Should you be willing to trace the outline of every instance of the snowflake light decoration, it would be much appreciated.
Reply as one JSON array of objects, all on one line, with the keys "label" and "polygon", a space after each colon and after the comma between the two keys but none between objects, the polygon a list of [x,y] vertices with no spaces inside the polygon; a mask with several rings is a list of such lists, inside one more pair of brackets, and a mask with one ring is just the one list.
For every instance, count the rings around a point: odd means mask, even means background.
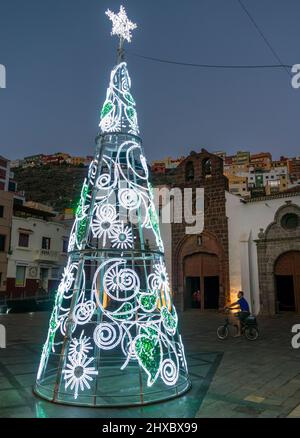
[{"label": "snowflake light decoration", "polygon": [[93,221],[91,226],[93,234],[95,238],[99,238],[103,237],[103,245],[106,245],[107,238],[110,238],[113,231],[116,230],[119,224],[115,207],[109,204],[103,205],[97,208],[96,217]]},{"label": "snowflake light decoration", "polygon": [[118,14],[115,14],[115,13],[108,9],[106,12],[106,14],[112,22],[113,26],[112,30],[111,35],[116,35],[120,37],[122,39],[126,40],[130,43],[132,38],[132,34],[131,31],[137,28],[137,25],[129,20],[126,13],[124,6],[120,6],[120,10]]},{"label": "snowflake light decoration", "polygon": [[111,239],[112,245],[114,248],[123,249],[132,248],[133,246],[133,240],[132,231],[129,227],[124,225],[123,221],[119,226],[112,231],[111,235],[112,235]]},{"label": "snowflake light decoration", "polygon": [[93,381],[92,375],[98,375],[98,371],[93,367],[89,367],[90,363],[95,359],[93,357],[89,358],[85,355],[71,356],[71,354],[68,358],[70,363],[66,364],[66,369],[61,372],[64,374],[65,384],[65,389],[67,390],[69,386],[72,391],[74,390],[74,399],[77,400],[79,389],[84,392],[85,388],[90,389],[90,384],[89,382]]},{"label": "snowflake light decoration", "polygon": [[149,285],[152,290],[158,290],[160,289],[169,290],[169,280],[167,270],[165,265],[161,258],[158,264],[154,264],[153,269],[154,267],[154,273],[150,275],[149,274],[148,281]]},{"label": "snowflake light decoration", "polygon": [[82,331],[82,332],[79,339],[73,338],[72,342],[71,342],[69,351],[70,355],[71,356],[75,359],[81,356],[87,355],[90,352],[88,351],[94,349],[91,345],[90,338],[86,336],[84,336],[84,331]]},{"label": "snowflake light decoration", "polygon": [[75,272],[77,268],[77,264],[76,263],[72,263],[72,264],[68,263],[67,267],[64,268],[64,271],[62,275],[62,279],[58,287],[58,292],[66,298],[68,296],[69,290],[72,295],[73,291],[71,289],[72,286],[75,278]]}]

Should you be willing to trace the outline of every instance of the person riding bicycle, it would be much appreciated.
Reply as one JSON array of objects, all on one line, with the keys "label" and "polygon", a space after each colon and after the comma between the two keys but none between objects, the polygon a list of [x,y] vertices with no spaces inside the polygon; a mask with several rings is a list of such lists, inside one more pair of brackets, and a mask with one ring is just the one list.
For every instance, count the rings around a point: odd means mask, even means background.
[{"label": "person riding bicycle", "polygon": [[241,328],[242,324],[250,314],[250,309],[249,305],[247,301],[244,297],[244,293],[243,291],[239,291],[237,297],[238,295],[238,300],[229,306],[228,306],[224,309],[233,309],[231,310],[239,309],[239,312],[235,314],[236,315],[238,324],[237,323],[238,328],[238,332],[236,336],[241,336]]}]

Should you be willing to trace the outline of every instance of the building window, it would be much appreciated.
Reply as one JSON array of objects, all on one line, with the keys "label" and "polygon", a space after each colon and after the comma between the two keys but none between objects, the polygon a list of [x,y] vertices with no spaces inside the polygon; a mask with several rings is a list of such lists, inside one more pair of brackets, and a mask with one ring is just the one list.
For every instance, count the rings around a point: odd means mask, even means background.
[{"label": "building window", "polygon": [[24,266],[17,266],[16,269],[16,278],[15,283],[16,287],[24,287],[25,285],[26,267]]},{"label": "building window", "polygon": [[4,252],[5,250],[6,235],[0,235],[0,252]]},{"label": "building window", "polygon": [[202,172],[205,177],[208,177],[212,175],[212,163],[210,159],[207,159],[203,161],[202,168]]},{"label": "building window", "polygon": [[293,230],[297,228],[299,224],[299,218],[297,214],[293,213],[287,213],[282,217],[281,222],[282,227],[289,230]]},{"label": "building window", "polygon": [[29,234],[25,233],[19,233],[19,242],[18,246],[20,247],[27,248],[29,247]]},{"label": "building window", "polygon": [[46,250],[50,250],[51,240],[50,238],[46,237],[42,237],[42,249]]},{"label": "building window", "polygon": [[8,187],[8,191],[11,192],[16,192],[16,188],[17,188],[16,182],[12,181],[9,181]]},{"label": "building window", "polygon": [[194,179],[194,165],[191,161],[186,164],[185,174],[185,178],[187,182],[195,180]]},{"label": "building window", "polygon": [[68,240],[67,238],[63,238],[63,247],[62,251],[63,253],[67,253],[68,251]]},{"label": "building window", "polygon": [[4,206],[0,205],[0,218],[3,218],[4,216]]},{"label": "building window", "polygon": [[7,167],[7,161],[2,159],[0,159],[0,167],[8,168]]},{"label": "building window", "polygon": [[59,277],[59,268],[52,268],[52,272],[51,273],[52,279],[58,279]]}]

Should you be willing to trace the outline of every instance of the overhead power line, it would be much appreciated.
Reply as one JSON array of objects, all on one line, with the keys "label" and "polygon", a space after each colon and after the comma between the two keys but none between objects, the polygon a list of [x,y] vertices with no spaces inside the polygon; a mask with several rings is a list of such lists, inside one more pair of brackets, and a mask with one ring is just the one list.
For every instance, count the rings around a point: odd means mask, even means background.
[{"label": "overhead power line", "polygon": [[284,67],[288,69],[293,67],[291,65],[283,64],[280,61],[280,64],[264,65],[233,65],[211,64],[207,64],[189,63],[172,60],[165,59],[136,54],[128,51],[129,54],[136,57],[151,61],[162,63],[177,65],[191,67],[203,68],[226,69],[276,69]]},{"label": "overhead power line", "polygon": [[279,62],[280,66],[281,67],[285,69],[289,76],[291,76],[291,72],[287,69],[291,67],[292,66],[289,66],[285,65],[278,54],[257,23],[254,18],[241,0],[237,0],[239,4],[251,22],[254,26],[265,43],[273,55],[275,59]]}]

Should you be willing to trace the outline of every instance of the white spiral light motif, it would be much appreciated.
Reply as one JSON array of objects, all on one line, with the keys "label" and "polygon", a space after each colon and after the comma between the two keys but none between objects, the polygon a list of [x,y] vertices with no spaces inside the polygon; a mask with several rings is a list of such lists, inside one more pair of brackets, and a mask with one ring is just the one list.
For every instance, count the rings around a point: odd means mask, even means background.
[{"label": "white spiral light motif", "polygon": [[104,275],[103,280],[104,289],[110,297],[117,301],[127,301],[135,296],[138,292],[140,288],[140,281],[138,276],[134,270],[126,268],[119,269],[119,265],[123,263],[122,259],[121,261],[116,263],[109,268]]},{"label": "white spiral light motif", "polygon": [[[133,146],[129,147],[126,153],[128,170],[131,170],[136,177],[143,180],[147,180],[149,176],[149,174],[146,159],[142,152],[141,146],[134,142],[132,142]],[[135,167],[138,163],[138,159],[139,160],[143,169],[144,173],[144,175],[139,172],[137,172]],[[134,161],[135,165],[133,166],[132,164]]]},{"label": "white spiral light motif", "polygon": [[76,234],[73,232],[72,232],[69,239],[68,248],[68,252],[70,252],[74,250],[75,249],[76,239]]},{"label": "white spiral light motif", "polygon": [[98,167],[98,160],[93,160],[90,165],[88,175],[90,184],[94,185],[94,180],[96,176]]},{"label": "white spiral light motif", "polygon": [[119,332],[119,336],[117,335],[117,331],[113,324],[105,323],[100,323],[96,328],[94,331],[93,338],[96,345],[101,349],[105,350],[109,350],[113,349],[120,343],[122,335],[122,331],[121,327],[117,325]]},{"label": "white spiral light motif", "polygon": [[147,163],[145,156],[141,154],[140,156],[140,160],[145,173],[144,179],[148,179],[149,175],[149,173]]},{"label": "white spiral light motif", "polygon": [[105,174],[100,175],[96,182],[96,187],[99,189],[109,188],[109,186],[111,182],[111,176],[109,174],[103,173]]},{"label": "white spiral light motif", "polygon": [[83,325],[89,322],[91,319],[94,313],[96,307],[95,304],[92,300],[90,300],[83,303],[81,303],[75,306],[74,313],[74,319],[78,325]]},{"label": "white spiral light motif", "polygon": [[136,191],[132,189],[124,188],[126,189],[120,189],[119,192],[119,201],[122,207],[130,211],[139,208],[141,201],[140,197]]},{"label": "white spiral light motif", "polygon": [[161,367],[161,377],[165,384],[169,386],[173,386],[177,382],[178,378],[178,374],[179,372],[178,368],[174,362],[170,359],[166,359],[162,362]]},{"label": "white spiral light motif", "polygon": [[114,220],[116,217],[116,210],[114,206],[110,204],[106,204],[99,206],[97,210],[96,216],[100,219]]},{"label": "white spiral light motif", "polygon": [[[67,315],[65,315],[61,318],[60,319],[60,331],[63,336],[65,336],[67,331],[67,324],[72,323],[69,320]],[[74,324],[72,328],[72,333],[74,332],[76,328],[76,324]]]},{"label": "white spiral light motif", "polygon": [[66,268],[64,268],[64,271],[62,275],[62,279],[58,287],[58,291],[65,299],[69,299],[73,295],[73,291],[72,286],[75,279],[75,274],[78,267],[77,263],[71,263],[73,264],[68,264]]}]

